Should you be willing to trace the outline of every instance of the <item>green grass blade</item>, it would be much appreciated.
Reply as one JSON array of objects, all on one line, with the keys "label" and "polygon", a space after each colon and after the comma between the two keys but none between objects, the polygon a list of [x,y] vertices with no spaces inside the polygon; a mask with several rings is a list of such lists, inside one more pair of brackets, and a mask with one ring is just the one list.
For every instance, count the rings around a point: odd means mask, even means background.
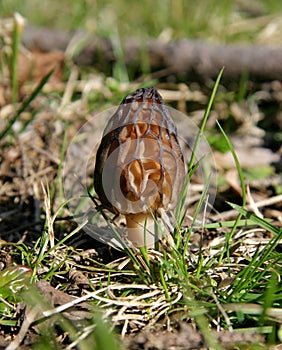
[{"label": "green grass blade", "polygon": [[[273,237],[269,241],[264,247],[258,246],[258,247],[249,264],[237,274],[236,279],[233,284],[231,293],[229,293],[228,300],[240,300],[242,301],[247,298],[248,294],[254,289],[258,287],[259,283],[267,278],[267,274],[276,270],[278,261],[281,260],[281,254],[276,252],[275,249],[279,243],[282,237],[282,229],[277,228],[267,221],[259,217],[236,204],[228,203],[233,209],[237,210],[240,214],[245,216],[255,224],[272,233]],[[264,267],[267,266],[267,269]]]},{"label": "green grass blade", "polygon": [[[244,207],[246,204],[246,191],[243,173],[239,160],[233,146],[228,137],[219,123],[218,121],[217,124],[226,142],[235,162],[241,186],[242,196],[242,201]],[[223,251],[219,260],[219,264],[222,260],[225,253],[229,256],[229,248],[231,240],[240,221],[242,214],[239,213],[239,214],[230,233],[227,236],[225,247]]]},{"label": "green grass blade", "polygon": [[[208,223],[204,224],[201,226],[199,226],[195,225],[194,228],[197,229],[210,229],[227,228],[231,228],[234,226],[235,222],[235,220],[231,220],[229,221],[220,222]],[[247,227],[254,226],[255,224],[253,220],[249,219],[241,219],[236,223],[237,225],[237,227]],[[269,223],[269,222],[273,220],[265,218],[265,221]]]},{"label": "green grass blade", "polygon": [[188,248],[189,238],[194,228],[195,223],[202,207],[203,207],[204,202],[207,197],[208,187],[209,189],[210,178],[206,183],[203,191],[201,194],[200,200],[199,201],[196,207],[195,212],[193,216],[193,220],[192,221],[186,238],[183,252],[183,256],[185,256],[187,254]]},{"label": "green grass blade", "polygon": [[95,320],[96,326],[94,329],[95,345],[94,349],[97,350],[110,350],[108,349],[117,350],[121,350],[122,348],[113,334],[110,333],[109,329],[109,325],[102,319],[102,315],[98,312],[96,312],[94,316]]},{"label": "green grass blade", "polygon": [[175,216],[178,227],[182,227],[183,220],[184,220],[187,209],[186,207],[185,209],[185,204],[190,181],[190,179],[193,174],[198,168],[200,165],[201,158],[193,167],[190,171],[188,171],[186,175],[184,184],[175,210]]},{"label": "green grass blade", "polygon": [[13,105],[17,102],[18,98],[18,62],[19,48],[21,39],[21,35],[23,30],[24,24],[24,19],[20,14],[16,13],[14,15],[14,27],[12,39],[12,53],[10,71],[11,79],[12,101]]},{"label": "green grass blade", "polygon": [[9,122],[7,126],[0,134],[0,140],[6,136],[11,130],[14,124],[19,118],[21,114],[22,113],[27,109],[30,104],[36,97],[41,91],[53,73],[52,69],[48,74],[46,74],[38,85],[34,90],[27,100],[23,102],[22,106],[19,109],[15,114],[14,116]]},{"label": "green grass blade", "polygon": [[209,100],[208,105],[205,111],[203,119],[202,119],[198,134],[197,135],[193,149],[192,156],[191,156],[188,168],[188,172],[192,169],[194,165],[197,152],[202,135],[211,109],[220,81],[224,68],[222,68],[219,73],[213,88],[211,96]]},{"label": "green grass blade", "polygon": [[235,204],[228,202],[227,202],[231,207],[240,213],[240,214],[245,216],[246,217],[255,224],[274,234],[278,234],[277,235],[281,234],[282,228],[280,228],[280,229],[271,224],[268,219],[263,219],[259,217],[253,213],[236,204]]},{"label": "green grass blade", "polygon": [[233,146],[224,130],[223,129],[218,121],[217,120],[217,125],[219,128],[228,146],[228,148],[230,151],[235,162],[238,173],[239,178],[241,186],[242,194],[242,198],[243,206],[247,205],[246,204],[246,190],[244,180],[243,172],[238,158]]}]

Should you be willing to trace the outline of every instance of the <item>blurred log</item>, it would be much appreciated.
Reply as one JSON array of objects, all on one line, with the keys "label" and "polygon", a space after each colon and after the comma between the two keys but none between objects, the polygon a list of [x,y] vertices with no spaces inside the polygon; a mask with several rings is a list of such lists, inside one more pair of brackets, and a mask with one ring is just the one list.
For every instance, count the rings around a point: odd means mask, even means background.
[{"label": "blurred log", "polygon": [[[124,52],[125,62],[127,66],[136,68],[141,66],[140,61],[144,56],[144,52],[148,52],[148,60],[151,72],[156,72],[162,70],[163,76],[176,76],[178,80],[195,81],[203,81],[207,79],[215,79],[223,66],[225,68],[223,80],[238,82],[243,72],[247,72],[251,80],[259,82],[265,81],[282,80],[282,47],[258,46],[247,46],[234,44],[232,45],[217,45],[201,41],[189,40],[184,39],[172,42],[163,42],[156,39],[152,39],[144,43],[137,39],[127,39],[124,44]],[[24,31],[23,36],[23,43],[27,48],[45,51],[60,50],[64,51],[70,42],[77,34],[73,34],[50,29],[27,26]],[[92,66],[102,70],[107,69],[106,67],[111,67],[116,60],[115,50],[114,46],[110,40],[105,38],[93,37],[75,59],[75,64],[86,66]]]}]

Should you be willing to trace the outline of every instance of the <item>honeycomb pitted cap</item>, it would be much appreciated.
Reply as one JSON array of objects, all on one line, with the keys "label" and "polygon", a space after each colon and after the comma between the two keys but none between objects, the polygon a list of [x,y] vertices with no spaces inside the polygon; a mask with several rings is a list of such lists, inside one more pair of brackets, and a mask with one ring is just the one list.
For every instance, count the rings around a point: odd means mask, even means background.
[{"label": "honeycomb pitted cap", "polygon": [[176,127],[170,114],[156,88],[152,87],[139,89],[125,97],[115,113],[110,119],[105,129],[97,152],[94,176],[94,187],[103,206],[114,213],[131,214],[145,213],[149,211],[157,213],[160,208],[170,211],[175,208],[185,179],[185,169],[183,155],[177,137]]}]

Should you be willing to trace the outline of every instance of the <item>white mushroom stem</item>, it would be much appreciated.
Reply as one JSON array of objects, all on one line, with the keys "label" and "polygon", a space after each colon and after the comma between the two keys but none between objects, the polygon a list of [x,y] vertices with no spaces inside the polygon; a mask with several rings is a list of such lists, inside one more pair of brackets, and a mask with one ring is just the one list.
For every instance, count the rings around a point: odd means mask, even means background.
[{"label": "white mushroom stem", "polygon": [[127,236],[130,241],[137,247],[143,247],[145,246],[149,248],[153,248],[155,244],[156,239],[155,234],[155,223],[154,219],[150,213],[140,213],[136,214],[126,214],[127,230]]}]

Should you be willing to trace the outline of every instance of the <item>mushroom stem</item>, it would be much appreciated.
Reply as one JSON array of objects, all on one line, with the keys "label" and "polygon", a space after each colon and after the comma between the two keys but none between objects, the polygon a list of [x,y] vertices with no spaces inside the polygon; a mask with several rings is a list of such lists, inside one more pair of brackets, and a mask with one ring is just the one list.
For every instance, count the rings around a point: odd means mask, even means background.
[{"label": "mushroom stem", "polygon": [[127,236],[130,241],[137,247],[142,247],[146,246],[150,248],[154,247],[156,239],[155,234],[155,223],[154,219],[150,213],[140,213],[136,214],[126,214],[127,232]]}]

